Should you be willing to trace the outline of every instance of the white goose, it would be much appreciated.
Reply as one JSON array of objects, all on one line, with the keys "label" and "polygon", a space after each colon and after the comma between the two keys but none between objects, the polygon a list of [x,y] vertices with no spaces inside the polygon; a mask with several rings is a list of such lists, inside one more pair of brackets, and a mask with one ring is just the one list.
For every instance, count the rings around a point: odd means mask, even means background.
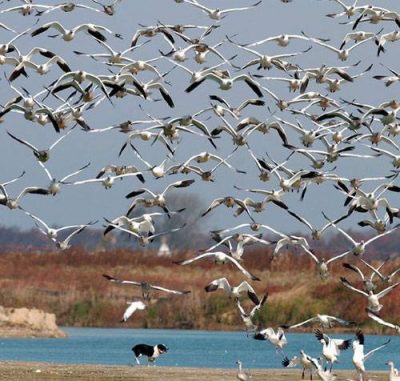
[{"label": "white goose", "polygon": [[345,278],[341,277],[341,281],[343,285],[351,290],[360,294],[368,298],[368,309],[374,312],[379,312],[384,306],[378,301],[385,296],[392,291],[392,290],[400,285],[400,282],[394,283],[396,284],[390,286],[375,294],[371,289],[368,293],[355,287]]},{"label": "white goose", "polygon": [[231,263],[237,267],[244,275],[250,279],[254,280],[259,281],[260,279],[245,269],[239,262],[229,255],[221,251],[214,252],[209,252],[201,254],[193,258],[185,260],[177,261],[173,262],[179,265],[187,265],[202,259],[213,259],[216,264],[220,264]]},{"label": "white goose", "polygon": [[364,333],[359,329],[356,333],[356,338],[353,342],[352,347],[353,345],[353,356],[352,360],[353,364],[357,371],[359,375],[360,381],[367,381],[368,379],[365,366],[365,362],[373,353],[382,348],[386,346],[391,341],[390,339],[383,344],[372,350],[364,354]]}]

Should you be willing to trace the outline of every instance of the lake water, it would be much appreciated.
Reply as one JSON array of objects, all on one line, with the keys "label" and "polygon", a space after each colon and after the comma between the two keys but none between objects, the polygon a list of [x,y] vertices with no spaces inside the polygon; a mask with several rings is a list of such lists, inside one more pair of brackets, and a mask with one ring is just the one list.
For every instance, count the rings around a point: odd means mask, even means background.
[{"label": "lake water", "polygon": [[[224,368],[232,368],[236,367],[235,361],[240,359],[246,368],[280,368],[282,357],[276,353],[274,348],[269,342],[254,340],[243,332],[198,331],[186,330],[128,329],[73,328],[62,328],[69,334],[69,338],[57,339],[0,339],[0,360],[32,361],[61,363],[84,364],[132,365],[134,361],[131,349],[133,345],[141,343],[152,344],[165,343],[169,348],[169,352],[157,359],[157,365],[162,366]],[[307,353],[317,358],[321,352],[321,346],[312,333],[287,333],[288,344],[285,349],[285,353],[290,357],[297,355],[300,349],[304,349]],[[387,369],[386,362],[391,360],[400,365],[400,336],[391,336],[391,341],[389,345],[374,354],[367,362],[367,369],[383,370]],[[366,335],[365,344],[365,352],[378,346],[387,340],[389,336],[380,336]],[[352,349],[343,352],[340,358],[340,363],[335,366],[339,369],[352,369]],[[350,334],[329,335],[333,337],[353,338]],[[146,360],[142,358],[141,362],[145,364]]]}]

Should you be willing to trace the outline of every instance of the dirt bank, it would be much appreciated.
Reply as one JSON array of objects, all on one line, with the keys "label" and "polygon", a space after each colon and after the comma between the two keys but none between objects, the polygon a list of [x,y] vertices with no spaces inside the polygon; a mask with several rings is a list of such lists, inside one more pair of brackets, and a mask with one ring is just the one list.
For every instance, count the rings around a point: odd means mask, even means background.
[{"label": "dirt bank", "polygon": [[[165,381],[169,380],[174,381],[231,381],[236,379],[237,370],[233,369],[175,368],[170,367],[124,366],[77,365],[37,363],[13,362],[0,362],[0,380],[16,381],[25,380],[35,381],[36,380],[49,380],[56,381],[65,380],[110,381],[123,381],[127,380],[134,381],[157,381],[161,380]],[[257,381],[265,380],[272,381],[292,381],[301,379],[301,370],[260,370],[251,370],[252,380]],[[352,371],[337,371],[337,381],[345,380],[349,377],[355,379],[355,373]],[[389,379],[387,373],[380,372],[370,372],[369,375],[375,381],[385,381]]]}]

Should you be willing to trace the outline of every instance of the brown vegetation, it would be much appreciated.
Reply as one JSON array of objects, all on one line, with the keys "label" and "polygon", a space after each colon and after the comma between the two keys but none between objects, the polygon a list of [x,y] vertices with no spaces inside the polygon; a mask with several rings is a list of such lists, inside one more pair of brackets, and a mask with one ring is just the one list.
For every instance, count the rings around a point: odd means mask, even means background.
[{"label": "brown vegetation", "polygon": [[[235,303],[220,290],[209,294],[204,291],[204,286],[214,279],[224,276],[234,285],[244,280],[242,274],[230,265],[218,265],[205,261],[182,267],[172,263],[173,259],[188,257],[195,254],[191,252],[174,253],[173,258],[159,257],[151,251],[116,250],[104,252],[87,252],[78,248],[73,248],[65,252],[42,253],[23,253],[11,252],[0,255],[0,305],[7,307],[20,307],[37,308],[56,314],[58,325],[77,326],[123,326],[119,322],[127,302],[142,295],[136,287],[110,283],[101,276],[106,273],[122,278],[148,282],[180,290],[189,289],[192,293],[182,296],[171,296],[161,293],[155,293],[151,302],[146,310],[138,312],[126,323],[127,327],[220,329],[243,329]],[[259,295],[269,291],[268,303],[260,312],[258,317],[261,325],[274,325],[298,322],[317,313],[326,313],[361,322],[366,321],[366,300],[360,295],[356,295],[341,285],[339,276],[344,275],[355,284],[361,286],[356,275],[342,268],[340,263],[333,265],[331,277],[326,282],[321,281],[315,272],[314,262],[299,252],[283,253],[271,264],[269,251],[257,249],[246,253],[243,264],[260,277],[261,282],[252,282]],[[397,321],[400,314],[399,298],[400,290],[396,290],[383,299],[382,315],[389,321]],[[384,266],[386,272],[400,265],[400,260],[392,260]],[[375,332],[383,332],[382,328],[369,321],[370,328]],[[247,308],[251,308],[251,301],[243,301]]]}]

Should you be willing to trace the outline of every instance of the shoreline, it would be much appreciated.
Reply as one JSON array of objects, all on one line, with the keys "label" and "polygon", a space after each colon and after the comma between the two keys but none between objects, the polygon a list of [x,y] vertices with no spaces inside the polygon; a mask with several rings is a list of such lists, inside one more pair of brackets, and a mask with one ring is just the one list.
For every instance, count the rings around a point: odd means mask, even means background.
[{"label": "shoreline", "polygon": [[[40,380],[49,380],[56,381],[70,379],[70,380],[105,381],[127,380],[136,381],[142,380],[151,381],[165,380],[178,381],[182,380],[197,381],[226,381],[236,379],[238,369],[170,367],[156,366],[149,367],[145,365],[137,366],[93,365],[95,364],[68,364],[14,361],[0,361],[0,380],[5,380],[14,381],[28,379],[31,381]],[[301,379],[301,369],[251,369],[252,380],[285,381],[292,381],[297,379]],[[334,372],[337,376],[337,380],[345,380],[348,378],[356,379],[356,375],[355,370],[349,371],[338,370]],[[374,376],[374,380],[379,381],[383,381],[388,379],[388,372],[382,371],[368,371],[368,377]],[[308,379],[307,373],[304,379]]]}]

